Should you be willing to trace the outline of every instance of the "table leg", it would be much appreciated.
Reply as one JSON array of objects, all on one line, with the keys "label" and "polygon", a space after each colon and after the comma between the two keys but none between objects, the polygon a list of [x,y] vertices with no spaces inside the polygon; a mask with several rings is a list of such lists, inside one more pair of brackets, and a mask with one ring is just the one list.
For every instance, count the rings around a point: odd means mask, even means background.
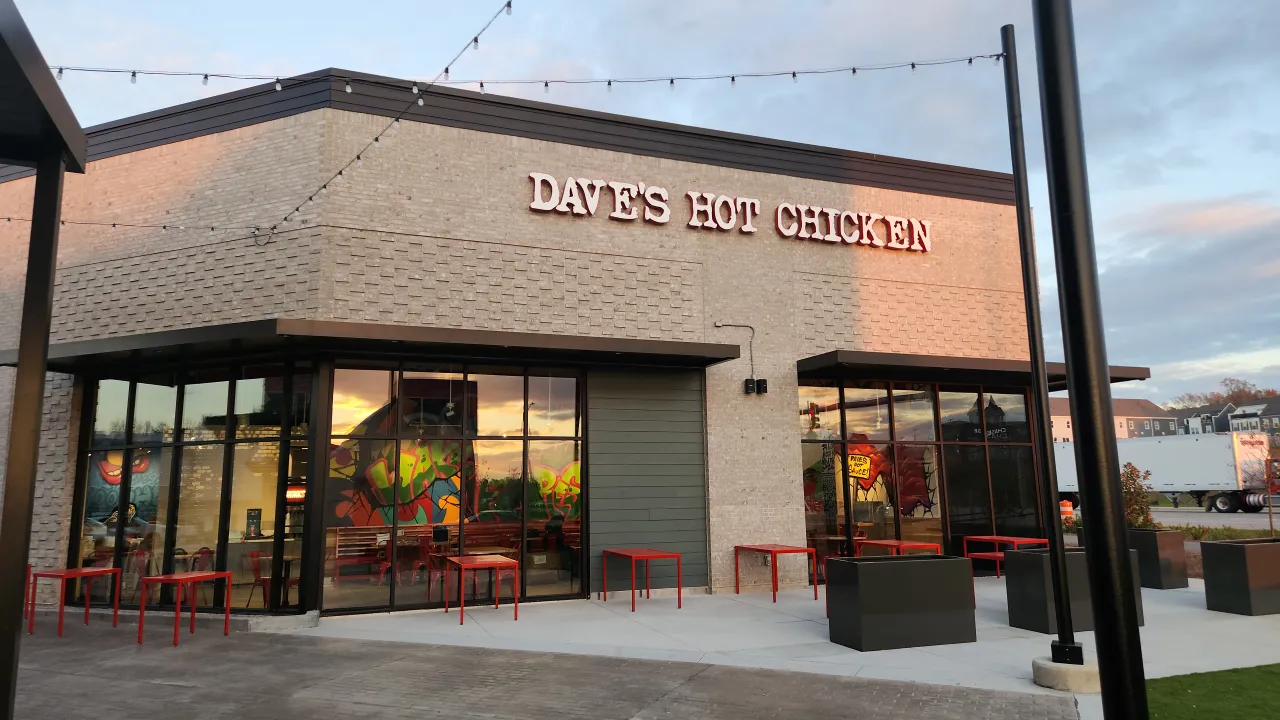
[{"label": "table leg", "polygon": [[636,608],[635,601],[635,589],[636,585],[635,580],[635,569],[636,561],[634,557],[633,557],[630,564],[631,568],[631,609],[634,613]]},{"label": "table leg", "polygon": [[23,589],[23,614],[22,619],[27,620],[28,601],[30,593],[30,587],[32,566],[29,562],[26,566]]},{"label": "table leg", "polygon": [[445,607],[445,612],[449,613],[449,595],[447,585],[447,580],[450,573],[450,565],[446,560],[442,578],[442,595]]},{"label": "table leg", "polygon": [[87,627],[88,623],[89,625],[90,605],[89,597],[91,596],[91,589],[92,577],[84,577],[85,587],[84,591],[85,595],[85,612],[84,623]]},{"label": "table leg", "polygon": [[[501,574],[494,568],[489,568],[490,578],[490,590],[494,597],[495,609],[499,608]],[[498,584],[494,586],[494,580],[496,579]]]},{"label": "table leg", "polygon": [[459,595],[460,625],[464,625],[465,605],[464,589],[465,579],[465,569],[460,566],[459,569]]},{"label": "table leg", "polygon": [[36,585],[39,580],[34,578],[29,581],[29,585],[27,595],[24,601],[27,605],[28,612],[27,616],[28,622],[28,633],[33,635],[34,629],[34,616],[36,592]]},{"label": "table leg", "polygon": [[854,544],[854,557],[860,557],[861,550],[862,546],[861,542],[855,539]]},{"label": "table leg", "polygon": [[771,569],[773,598],[773,602],[776,603],[776,598],[778,587],[777,554],[776,552],[770,552],[771,563],[770,561]]},{"label": "table leg", "polygon": [[646,590],[646,599],[651,599],[650,569],[650,560],[645,558],[645,568]]},{"label": "table leg", "polygon": [[607,560],[608,554],[603,552],[602,557],[602,587],[603,591],[602,593],[603,601],[607,601]]},{"label": "table leg", "polygon": [[[231,601],[231,577],[228,573],[224,604],[224,636],[229,635],[230,603]],[[286,585],[286,594],[287,592],[287,583]]]},{"label": "table leg", "polygon": [[682,564],[681,557],[677,555],[677,587],[678,609],[682,607]]},{"label": "table leg", "polygon": [[[138,644],[142,644],[145,620],[145,612],[146,606],[144,602],[139,608],[139,612],[138,635],[137,640]],[[119,576],[117,576],[117,602],[118,604],[119,590]]]},{"label": "table leg", "polygon": [[[179,638],[181,609],[183,593],[183,583],[177,582],[176,593],[175,592],[177,605],[175,609],[173,636],[173,644],[175,647],[179,645]],[[144,583],[143,588],[143,599],[142,606],[145,606],[146,594],[146,587]]]},{"label": "table leg", "polygon": [[514,621],[518,621],[518,613],[520,589],[519,574],[520,572],[519,565],[518,562],[514,569],[514,584],[513,588],[514,610]]},{"label": "table leg", "polygon": [[737,547],[734,548],[735,572],[735,594],[740,594],[739,558],[739,552]]},{"label": "table leg", "polygon": [[119,569],[114,569],[112,573],[114,589],[113,627],[118,627],[119,600],[120,598],[121,572]]},{"label": "table leg", "polygon": [[818,601],[818,582],[817,584],[818,577],[816,571],[816,552],[811,549],[808,553],[811,562],[813,577],[814,600]]},{"label": "table leg", "polygon": [[59,604],[58,627],[58,637],[63,637],[63,624],[65,605],[65,600],[66,578],[60,578],[59,587]]},{"label": "table leg", "polygon": [[[199,583],[189,583],[189,588],[190,594],[189,633],[193,634],[195,629],[196,607],[198,599],[197,595],[199,587]],[[230,586],[229,580],[226,586]]]}]

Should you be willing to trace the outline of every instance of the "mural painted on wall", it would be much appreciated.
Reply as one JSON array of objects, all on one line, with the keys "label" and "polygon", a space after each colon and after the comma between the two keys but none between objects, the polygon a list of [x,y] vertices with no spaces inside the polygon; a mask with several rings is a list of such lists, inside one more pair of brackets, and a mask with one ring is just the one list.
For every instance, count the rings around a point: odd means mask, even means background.
[{"label": "mural painted on wall", "polygon": [[580,517],[581,470],[580,461],[574,461],[559,470],[543,465],[536,465],[531,468],[532,478],[537,484],[540,495],[547,513],[547,519],[558,516],[568,519]]},{"label": "mural painted on wall", "polygon": [[[124,474],[125,450],[105,450],[93,452],[90,456],[86,489],[85,522],[93,535],[106,535],[114,532],[118,519],[120,489]],[[126,524],[131,527],[152,521],[158,514],[160,481],[162,469],[158,460],[158,451],[147,449],[136,449],[131,452],[130,485],[130,501],[127,508]]]},{"label": "mural painted on wall", "polygon": [[932,446],[896,445],[900,463],[895,474],[892,458],[888,452],[888,446],[872,444],[862,435],[853,435],[848,450],[849,474],[856,484],[858,499],[884,497],[892,498],[902,516],[931,515],[938,504],[937,476]]},{"label": "mural painted on wall", "polygon": [[462,447],[460,442],[448,440],[406,440],[400,442],[398,457],[396,441],[351,438],[331,447],[329,484],[337,484],[331,492],[332,502],[330,524],[338,526],[375,526],[392,525],[394,512],[399,524],[454,523],[458,521],[461,509]]}]

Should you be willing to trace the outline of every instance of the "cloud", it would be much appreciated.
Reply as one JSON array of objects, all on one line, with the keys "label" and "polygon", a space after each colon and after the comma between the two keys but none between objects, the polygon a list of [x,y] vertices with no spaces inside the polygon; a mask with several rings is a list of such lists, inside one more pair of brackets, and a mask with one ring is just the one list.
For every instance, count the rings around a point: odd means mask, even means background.
[{"label": "cloud", "polygon": [[1190,379],[1253,376],[1265,373],[1280,373],[1280,346],[1240,352],[1231,352],[1190,360],[1158,365],[1152,368],[1153,378],[1158,373],[1160,377],[1172,380],[1185,380]]},{"label": "cloud", "polygon": [[1116,223],[1116,229],[1131,235],[1156,235],[1175,238],[1198,238],[1235,235],[1258,230],[1280,223],[1280,206],[1264,201],[1265,193],[1255,193],[1190,202],[1158,203],[1140,211],[1119,218]]}]

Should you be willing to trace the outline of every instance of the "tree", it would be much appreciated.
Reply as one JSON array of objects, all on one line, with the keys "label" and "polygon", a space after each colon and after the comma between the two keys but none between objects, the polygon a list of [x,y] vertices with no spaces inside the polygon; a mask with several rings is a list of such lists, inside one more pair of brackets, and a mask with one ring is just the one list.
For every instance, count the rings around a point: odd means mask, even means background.
[{"label": "tree", "polygon": [[1227,377],[1218,383],[1223,390],[1204,393],[1185,393],[1172,399],[1167,405],[1166,409],[1179,409],[1229,403],[1239,406],[1253,400],[1273,397],[1280,394],[1280,390],[1273,388],[1259,388],[1254,383],[1241,379]]},{"label": "tree", "polygon": [[1150,495],[1152,491],[1149,482],[1152,472],[1140,470],[1132,463],[1125,463],[1121,472],[1122,495],[1124,501],[1125,517],[1127,527],[1140,529],[1153,528],[1155,524],[1150,514]]}]

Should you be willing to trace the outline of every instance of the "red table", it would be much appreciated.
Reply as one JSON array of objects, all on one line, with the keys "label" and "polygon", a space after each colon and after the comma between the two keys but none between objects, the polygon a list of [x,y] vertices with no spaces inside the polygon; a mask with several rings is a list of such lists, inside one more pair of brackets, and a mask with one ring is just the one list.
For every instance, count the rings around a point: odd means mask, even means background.
[{"label": "red table", "polygon": [[740,594],[739,557],[740,552],[755,552],[769,555],[772,573],[773,602],[776,602],[778,586],[777,557],[782,554],[808,554],[812,567],[814,596],[815,602],[818,598],[816,563],[816,553],[813,548],[781,545],[776,544],[735,545],[735,592]]},{"label": "red table", "polygon": [[[493,588],[496,609],[499,605],[499,589],[502,570],[512,570],[514,574],[513,590],[514,608],[514,620],[518,620],[518,601],[520,588],[519,579],[519,561],[501,555],[475,555],[477,556],[446,557],[445,560],[457,568],[459,572],[459,609],[460,625],[464,624],[465,606],[464,596],[465,572],[472,571],[474,585],[474,572],[484,569],[495,570],[497,583]],[[448,613],[447,572],[446,574],[445,609]]]},{"label": "red table", "polygon": [[854,543],[855,549],[855,557],[860,557],[862,546],[869,545],[875,547],[882,547],[890,549],[892,555],[901,555],[904,549],[933,549],[937,555],[942,555],[941,544],[919,541],[888,539],[855,539]]},{"label": "red table", "polygon": [[[193,571],[162,575],[148,576],[141,579],[142,601],[139,606],[139,625],[137,642],[141,644],[143,640],[146,604],[149,594],[147,584],[175,584],[174,646],[178,646],[181,609],[184,586],[193,586],[198,583],[224,579],[226,583],[224,603],[224,635],[229,635],[229,627],[232,573],[228,571]],[[191,587],[190,634],[195,632],[196,601],[195,588]]]},{"label": "red table", "polygon": [[[999,547],[1003,544],[1011,545],[1015,551],[1022,546],[1048,546],[1048,540],[1043,538],[1035,538],[1012,536],[988,535],[978,535],[974,536],[965,536],[962,541],[963,547],[963,555],[968,558],[990,560],[995,561],[997,577],[1000,577],[1000,565],[1004,558],[1004,554]],[[995,545],[996,550],[970,553],[967,544],[971,541],[991,543]]]},{"label": "red table", "polygon": [[677,590],[678,608],[682,608],[682,559],[679,553],[667,552],[646,548],[620,548],[603,550],[602,560],[603,580],[603,599],[607,602],[607,559],[611,555],[630,560],[631,566],[631,595],[632,613],[636,610],[635,597],[635,570],[637,561],[643,561],[645,566],[646,598],[651,597],[650,590],[650,581],[649,562],[654,559],[675,559],[677,564]]},{"label": "red table", "polygon": [[85,594],[85,624],[88,625],[90,610],[90,589],[93,577],[105,575],[115,575],[115,586],[113,620],[113,627],[118,626],[118,619],[121,573],[120,568],[94,567],[51,570],[29,572],[29,585],[26,606],[29,635],[34,632],[36,588],[38,578],[50,578],[59,580],[58,636],[62,637],[65,603],[66,580],[82,579],[86,582]]}]

